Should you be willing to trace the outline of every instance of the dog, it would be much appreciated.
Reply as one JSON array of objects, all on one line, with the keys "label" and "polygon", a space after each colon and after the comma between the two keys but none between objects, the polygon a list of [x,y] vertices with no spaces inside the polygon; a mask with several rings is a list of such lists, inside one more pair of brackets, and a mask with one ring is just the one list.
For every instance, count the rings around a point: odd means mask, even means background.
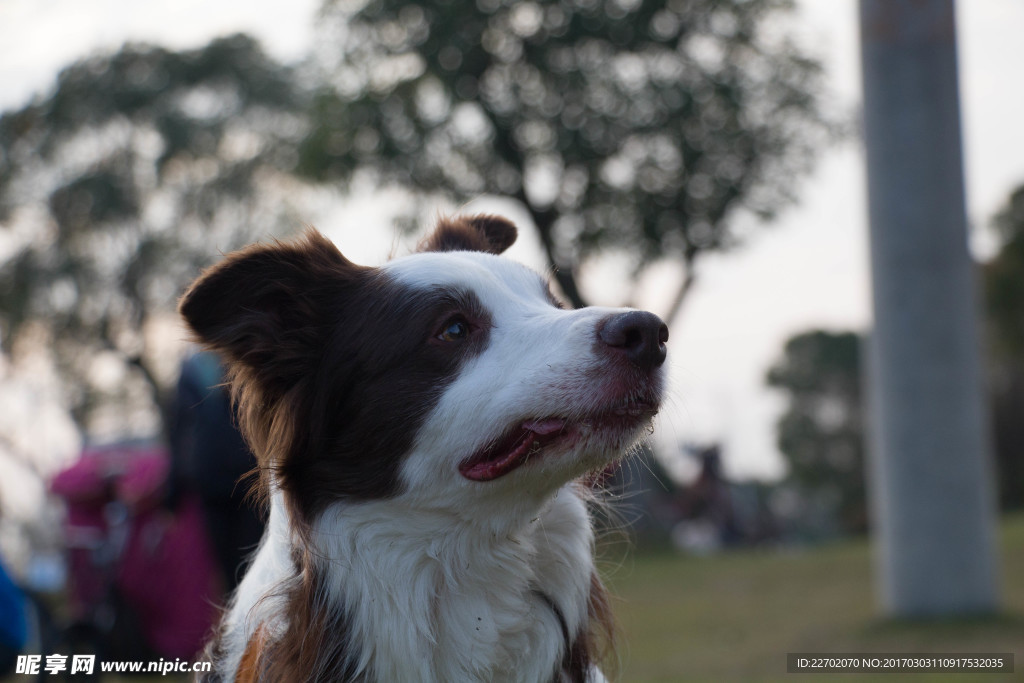
[{"label": "dog", "polygon": [[313,228],[296,241],[254,245],[230,255],[198,277],[180,301],[179,311],[199,342],[223,356],[241,428],[257,457],[261,489],[269,499],[269,521],[263,540],[205,655],[214,663],[206,681],[525,682],[602,682],[599,647],[611,624],[606,592],[595,570],[588,487],[580,479],[623,456],[645,434],[662,400],[668,328],[656,315],[638,310],[605,308],[565,309],[539,274],[500,255],[517,239],[516,227],[501,216],[473,215],[442,219],[414,253],[372,268],[354,264]]}]

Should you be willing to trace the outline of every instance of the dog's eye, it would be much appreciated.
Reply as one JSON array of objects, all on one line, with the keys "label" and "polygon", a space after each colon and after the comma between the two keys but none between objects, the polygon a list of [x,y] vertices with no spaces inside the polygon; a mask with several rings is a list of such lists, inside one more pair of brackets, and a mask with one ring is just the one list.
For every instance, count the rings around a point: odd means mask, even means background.
[{"label": "dog's eye", "polygon": [[454,342],[459,341],[467,337],[470,331],[470,327],[467,321],[459,315],[446,322],[442,330],[437,336],[439,340],[447,342]]}]

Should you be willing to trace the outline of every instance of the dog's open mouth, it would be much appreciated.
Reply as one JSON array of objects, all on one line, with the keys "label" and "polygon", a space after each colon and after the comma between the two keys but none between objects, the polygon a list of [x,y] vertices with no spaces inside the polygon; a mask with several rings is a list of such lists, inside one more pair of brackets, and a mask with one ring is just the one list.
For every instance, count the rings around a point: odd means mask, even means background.
[{"label": "dog's open mouth", "polygon": [[585,418],[573,420],[556,417],[527,420],[506,431],[504,435],[460,463],[459,471],[466,478],[475,481],[490,481],[503,476],[518,468],[540,453],[544,448],[557,442],[566,443],[578,438],[585,433],[619,435],[632,431],[650,422],[658,410],[658,402],[654,400],[633,400],[612,408],[594,413]]}]

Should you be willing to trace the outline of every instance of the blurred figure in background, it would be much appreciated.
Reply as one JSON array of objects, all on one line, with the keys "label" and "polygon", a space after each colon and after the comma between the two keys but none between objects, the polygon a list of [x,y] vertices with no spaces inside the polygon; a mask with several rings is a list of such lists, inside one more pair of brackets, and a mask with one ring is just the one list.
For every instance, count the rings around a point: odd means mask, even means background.
[{"label": "blurred figure in background", "polygon": [[722,472],[720,447],[714,443],[695,452],[702,465],[697,479],[682,492],[680,503],[682,520],[689,523],[682,525],[674,532],[674,536],[681,534],[689,536],[686,540],[675,539],[682,547],[709,552],[737,543],[741,536],[734,508],[729,484]]},{"label": "blurred figure in background", "polygon": [[218,357],[211,352],[196,352],[183,362],[171,416],[170,435],[172,458],[172,501],[186,491],[192,491],[199,497],[207,530],[228,592],[233,591],[244,573],[244,562],[258,544],[263,532],[263,523],[246,497],[249,489],[248,481],[241,481],[257,464],[237,427],[230,397],[224,383],[224,372]]},{"label": "blurred figure in background", "polygon": [[700,461],[699,476],[689,485],[681,488],[676,498],[676,509],[679,520],[671,532],[672,543],[679,549],[688,553],[701,555],[714,553],[728,548],[778,542],[780,535],[780,526],[768,499],[771,487],[755,481],[731,481],[723,471],[722,449],[718,443],[705,446],[684,446],[684,451]]}]

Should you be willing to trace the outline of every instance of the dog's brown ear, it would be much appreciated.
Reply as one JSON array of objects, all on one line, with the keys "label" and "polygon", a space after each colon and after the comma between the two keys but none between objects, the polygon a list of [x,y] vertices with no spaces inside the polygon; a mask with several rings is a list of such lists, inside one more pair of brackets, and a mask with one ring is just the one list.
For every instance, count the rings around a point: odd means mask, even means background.
[{"label": "dog's brown ear", "polygon": [[306,365],[315,361],[329,326],[325,324],[333,307],[359,273],[371,270],[349,262],[328,239],[311,229],[301,238],[292,242],[254,245],[231,254],[201,275],[188,289],[179,303],[179,311],[196,337],[203,345],[220,353],[230,365],[245,366],[266,389],[282,391],[309,370]]},{"label": "dog's brown ear", "polygon": [[515,242],[518,230],[513,223],[502,217],[493,215],[480,214],[471,216],[459,216],[441,219],[433,232],[420,243],[418,251],[476,251],[500,254],[510,247]]}]

